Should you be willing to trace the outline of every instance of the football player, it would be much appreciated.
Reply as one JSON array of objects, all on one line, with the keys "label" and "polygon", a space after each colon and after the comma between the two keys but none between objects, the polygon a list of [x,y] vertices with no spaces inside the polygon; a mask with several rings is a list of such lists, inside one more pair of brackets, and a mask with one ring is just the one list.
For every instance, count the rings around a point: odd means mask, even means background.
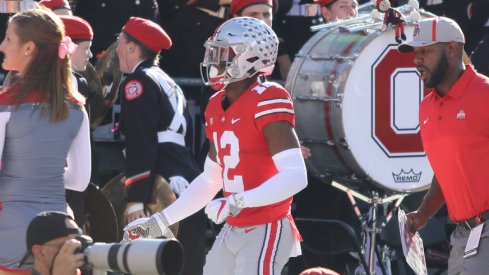
[{"label": "football player", "polygon": [[[183,194],[168,208],[148,218],[139,219],[129,224],[124,230],[124,240],[146,237],[170,236],[168,226],[203,208],[210,219],[217,223],[225,223],[206,259],[204,274],[279,274],[289,258],[300,254],[300,235],[296,228],[290,212],[292,196],[307,186],[306,169],[294,127],[294,109],[289,93],[277,83],[265,82],[261,76],[272,72],[277,57],[278,39],[273,30],[262,21],[248,17],[238,17],[224,22],[205,43],[206,51],[201,69],[204,82],[218,91],[210,100],[205,113],[206,123],[206,134],[210,141],[210,148],[203,172],[194,180]],[[224,198],[211,200],[223,188]]]}]

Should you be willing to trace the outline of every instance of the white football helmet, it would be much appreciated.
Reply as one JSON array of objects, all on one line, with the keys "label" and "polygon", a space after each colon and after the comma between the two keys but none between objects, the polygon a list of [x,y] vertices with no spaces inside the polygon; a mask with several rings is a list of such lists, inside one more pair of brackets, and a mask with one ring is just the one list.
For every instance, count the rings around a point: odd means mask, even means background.
[{"label": "white football helmet", "polygon": [[204,60],[201,64],[201,75],[205,85],[213,86],[218,85],[222,88],[228,84],[248,78],[258,73],[268,75],[272,73],[276,60],[277,56],[279,41],[274,31],[262,21],[249,17],[237,17],[224,22],[204,44],[206,49]]}]

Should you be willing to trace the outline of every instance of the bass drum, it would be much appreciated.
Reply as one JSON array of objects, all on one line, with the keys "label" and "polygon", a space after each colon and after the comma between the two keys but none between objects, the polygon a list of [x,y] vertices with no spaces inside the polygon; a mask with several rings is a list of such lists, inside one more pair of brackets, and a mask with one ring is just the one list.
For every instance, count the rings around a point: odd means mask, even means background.
[{"label": "bass drum", "polygon": [[[413,62],[414,54],[402,54],[398,51],[393,30],[380,31],[382,23],[380,19],[371,19],[367,15],[358,19],[344,20],[345,23],[321,30],[310,39],[297,54],[286,81],[286,89],[291,92],[294,103],[296,118],[296,130],[304,145],[311,149],[313,155],[305,161],[310,174],[323,178],[332,178],[353,188],[370,187],[376,186],[387,191],[402,192],[416,192],[427,188],[432,181],[433,173],[422,147],[418,119],[419,104],[425,93],[423,84]],[[414,29],[414,23],[405,23],[405,34],[410,39]]]}]

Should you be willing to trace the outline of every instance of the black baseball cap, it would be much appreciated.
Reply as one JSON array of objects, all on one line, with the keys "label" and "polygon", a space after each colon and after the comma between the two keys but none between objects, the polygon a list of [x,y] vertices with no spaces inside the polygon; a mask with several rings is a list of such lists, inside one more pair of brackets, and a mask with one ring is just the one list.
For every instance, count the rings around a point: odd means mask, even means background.
[{"label": "black baseball cap", "polygon": [[26,237],[27,253],[20,262],[19,267],[27,263],[32,263],[32,249],[33,245],[41,245],[54,239],[67,236],[73,234],[81,235],[82,233],[81,228],[68,228],[66,225],[66,218],[73,220],[73,219],[69,214],[57,211],[45,211],[40,213],[32,219],[27,229]]}]

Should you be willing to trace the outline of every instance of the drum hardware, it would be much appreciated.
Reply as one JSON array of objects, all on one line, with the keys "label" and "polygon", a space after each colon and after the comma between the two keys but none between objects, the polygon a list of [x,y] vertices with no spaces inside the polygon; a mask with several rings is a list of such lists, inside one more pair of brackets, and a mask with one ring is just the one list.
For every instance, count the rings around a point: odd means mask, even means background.
[{"label": "drum hardware", "polygon": [[335,142],[331,140],[321,139],[316,139],[304,138],[302,140],[304,144],[321,144],[325,145],[334,146],[335,144]]},{"label": "drum hardware", "polygon": [[360,182],[364,184],[367,183],[371,184],[372,180],[368,175],[362,174],[353,173],[349,176],[349,180],[359,183]]},{"label": "drum hardware", "polygon": [[[367,258],[369,266],[369,270],[371,274],[376,274],[375,269],[376,265],[375,258],[382,263],[380,266],[381,270],[384,275],[391,274],[390,265],[390,258],[392,254],[387,244],[381,247],[382,253],[378,252],[377,241],[377,235],[380,234],[392,217],[394,212],[398,209],[401,203],[408,194],[396,194],[389,196],[381,196],[379,192],[375,190],[370,190],[370,197],[355,191],[335,181],[332,181],[332,186],[340,190],[344,191],[347,195],[361,224],[362,229],[363,249],[366,255],[359,255]],[[368,216],[362,215],[356,202],[355,198],[359,199],[369,204]],[[383,216],[378,216],[379,206],[383,206]],[[387,206],[395,201],[393,208],[387,213]],[[384,216],[386,218],[379,219]]]},{"label": "drum hardware", "polygon": [[309,79],[309,74],[300,73],[299,72],[298,77],[306,81]]},{"label": "drum hardware", "polygon": [[350,179],[354,181],[358,181],[360,178],[356,175],[358,174],[353,173],[349,176],[349,180]]},{"label": "drum hardware", "polygon": [[348,143],[344,137],[339,139],[339,143],[342,147],[343,146],[344,149],[349,150],[350,150],[350,148],[348,144]]},{"label": "drum hardware", "polygon": [[338,102],[341,100],[337,98],[333,98],[324,96],[320,97],[310,96],[295,96],[297,97],[293,97],[293,99],[303,101],[308,101],[325,102]]},{"label": "drum hardware", "polygon": [[[361,24],[357,26],[339,26],[339,31],[342,32],[346,32],[350,33],[357,32],[365,31],[371,29],[377,29],[382,26],[383,22],[373,22],[375,23]],[[391,28],[393,27],[388,27]]]},{"label": "drum hardware", "polygon": [[342,63],[348,61],[356,59],[358,56],[358,54],[354,54],[349,56],[342,56],[338,55],[324,56],[314,54],[307,56],[307,57],[313,60],[331,60],[339,62],[337,63]]},{"label": "drum hardware", "polygon": [[335,74],[333,73],[329,74],[327,77],[323,78],[328,81],[328,82],[332,84],[335,83],[336,83],[336,79],[337,79]]},{"label": "drum hardware", "polygon": [[362,4],[357,7],[359,13],[364,10],[371,10],[375,5],[375,1],[369,1],[367,2]]},{"label": "drum hardware", "polygon": [[356,24],[371,23],[372,19],[372,18],[369,14],[365,14],[354,18],[344,19],[339,19],[331,22],[313,26],[310,27],[310,30],[314,32],[317,31],[324,29],[332,28],[337,26],[351,24]]}]

